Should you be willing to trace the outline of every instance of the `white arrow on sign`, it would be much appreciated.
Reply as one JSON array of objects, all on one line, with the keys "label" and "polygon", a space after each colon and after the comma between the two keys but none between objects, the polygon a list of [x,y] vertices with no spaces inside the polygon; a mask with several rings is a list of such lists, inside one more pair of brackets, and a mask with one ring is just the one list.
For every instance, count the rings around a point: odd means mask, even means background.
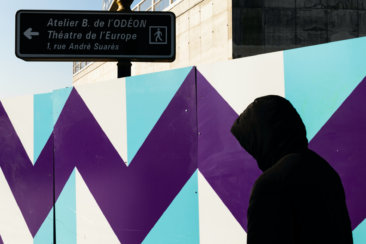
[{"label": "white arrow on sign", "polygon": [[24,34],[28,39],[32,39],[33,36],[38,36],[39,34],[39,32],[32,32],[32,28],[28,28],[24,33]]}]

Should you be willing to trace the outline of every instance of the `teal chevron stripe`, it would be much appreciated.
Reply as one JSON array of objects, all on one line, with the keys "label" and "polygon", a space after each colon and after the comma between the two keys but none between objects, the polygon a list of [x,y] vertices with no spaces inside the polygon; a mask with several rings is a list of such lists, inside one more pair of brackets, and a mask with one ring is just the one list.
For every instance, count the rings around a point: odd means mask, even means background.
[{"label": "teal chevron stripe", "polygon": [[[59,244],[76,244],[76,197],[75,174],[75,169],[74,169],[63,189],[56,203],[56,242]],[[53,243],[53,207],[44,221],[41,227],[34,238],[34,244]]]},{"label": "teal chevron stripe", "polygon": [[52,208],[49,213],[48,215],[42,224],[36,235],[34,237],[33,243],[36,244],[42,244],[49,243],[53,243],[53,219],[54,217],[53,212],[53,208]]},{"label": "teal chevron stripe", "polygon": [[67,100],[73,88],[64,88],[62,89],[61,89],[53,91],[52,95],[53,105],[53,125],[56,123]]},{"label": "teal chevron stripe", "polygon": [[199,244],[199,228],[198,205],[198,176],[197,169],[164,213],[141,244],[169,243],[170,244]]},{"label": "teal chevron stripe", "polygon": [[52,98],[52,93],[47,93],[41,94],[34,95],[34,153],[34,163],[35,163],[53,130],[53,114],[52,109],[53,111]]},{"label": "teal chevron stripe", "polygon": [[284,51],[285,89],[285,97],[290,100],[300,114],[307,128],[307,134],[309,142],[325,123],[366,75],[365,61],[366,51],[366,37],[314,46]]},{"label": "teal chevron stripe", "polygon": [[75,169],[74,169],[63,189],[56,203],[56,240],[57,244],[76,244],[76,234],[77,236],[76,227],[76,196]]},{"label": "teal chevron stripe", "polygon": [[68,97],[72,89],[73,88],[63,88],[65,89],[56,90],[51,93],[39,94],[34,95],[34,153],[33,158],[35,163],[43,149],[47,141],[53,130],[53,127],[57,120]]},{"label": "teal chevron stripe", "polygon": [[366,219],[360,223],[353,231],[353,236],[354,244],[362,244],[366,243]]},{"label": "teal chevron stripe", "polygon": [[126,77],[126,93],[127,115],[127,126],[128,164],[132,161],[135,155],[158,120],[185,79],[192,68],[192,67],[185,68],[131,77]]}]

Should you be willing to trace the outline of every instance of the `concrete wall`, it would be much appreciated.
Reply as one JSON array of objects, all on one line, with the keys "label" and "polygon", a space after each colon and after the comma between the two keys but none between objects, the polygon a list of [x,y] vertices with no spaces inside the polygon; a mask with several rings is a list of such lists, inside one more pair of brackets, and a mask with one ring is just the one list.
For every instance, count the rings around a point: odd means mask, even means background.
[{"label": "concrete wall", "polygon": [[264,0],[260,1],[256,0],[233,0],[233,58],[236,58],[289,49],[335,41],[364,36],[366,35],[366,1],[362,0],[333,0],[329,1],[307,0],[279,0],[275,1],[271,0]]},{"label": "concrete wall", "polygon": [[[259,1],[255,0],[178,0],[167,9],[175,13],[177,17],[176,22],[176,60],[171,63],[133,63],[132,70],[132,75],[148,73],[194,65],[210,63],[271,52],[312,45],[357,37],[366,36],[366,5],[364,0],[355,0],[351,1],[341,0],[324,1],[312,0],[307,1],[281,0],[276,1],[268,0]],[[98,80],[108,80],[116,77],[112,70],[115,70],[115,64],[105,63],[103,65],[93,64],[90,69],[84,69],[74,76],[74,83],[81,83]],[[94,69],[98,67],[96,74],[84,75]]]},{"label": "concrete wall", "polygon": [[232,31],[231,4],[231,0],[182,0],[175,5],[169,10],[176,14],[176,60],[171,63],[133,63],[132,72],[135,75],[144,73],[153,72],[175,68],[209,63],[231,59],[232,53]]},{"label": "concrete wall", "polygon": [[[175,3],[168,10],[174,12],[176,16],[176,60],[171,63],[154,63],[134,62],[132,66],[132,75],[136,75],[183,67],[216,62],[219,61],[230,60],[232,57],[232,21],[231,0],[182,0]],[[104,62],[102,63],[94,63],[77,73],[73,78],[74,84],[113,79],[117,77],[116,62]]]},{"label": "concrete wall", "polygon": [[117,77],[117,62],[93,62],[86,67],[75,74],[73,76],[73,84],[82,84],[91,83],[99,81],[108,80],[113,79]]}]

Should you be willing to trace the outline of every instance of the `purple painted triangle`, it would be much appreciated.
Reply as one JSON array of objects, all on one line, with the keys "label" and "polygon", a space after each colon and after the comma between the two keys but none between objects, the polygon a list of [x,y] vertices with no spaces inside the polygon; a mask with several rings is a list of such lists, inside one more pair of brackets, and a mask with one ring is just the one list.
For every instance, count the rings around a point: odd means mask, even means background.
[{"label": "purple painted triangle", "polygon": [[239,144],[230,131],[232,125],[238,116],[230,106],[218,93],[199,72],[197,72],[198,118],[199,141],[198,155],[199,169],[209,183],[234,216],[244,229],[247,229],[247,210],[252,186],[257,178],[261,173],[256,162]]},{"label": "purple painted triangle", "polygon": [[3,244],[3,241],[0,234],[0,244]]},{"label": "purple painted triangle", "polygon": [[10,187],[18,205],[24,217],[30,231],[34,237],[52,207],[53,203],[53,136],[49,138],[34,166],[29,159],[21,142],[18,137],[12,124],[1,103],[0,104],[0,166]]},{"label": "purple painted triangle", "polygon": [[347,204],[353,229],[359,225],[366,217],[366,156],[366,108],[365,104],[366,92],[366,77],[355,89],[337,110],[311,141],[309,147],[318,153],[328,161],[340,176],[345,190]]},{"label": "purple painted triangle", "polygon": [[54,129],[55,139],[55,163],[56,197],[58,197],[74,167],[78,169],[88,187],[121,243],[128,244],[140,244],[197,168],[197,138],[195,92],[195,70],[193,69],[187,77],[158,121],[134,158],[134,163],[126,167],[119,155],[90,112],[77,91],[73,90]]}]

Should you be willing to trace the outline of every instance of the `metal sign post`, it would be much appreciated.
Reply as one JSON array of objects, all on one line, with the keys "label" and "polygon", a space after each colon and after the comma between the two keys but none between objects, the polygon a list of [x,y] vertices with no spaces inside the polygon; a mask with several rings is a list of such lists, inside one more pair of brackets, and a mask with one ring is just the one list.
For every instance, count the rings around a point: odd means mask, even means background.
[{"label": "metal sign post", "polygon": [[[132,64],[130,60],[128,61],[118,60],[117,65],[117,78],[119,78],[131,76],[131,70]],[[118,12],[131,12],[131,8],[130,7],[133,1],[134,0],[116,0],[118,6],[117,11]]]}]

